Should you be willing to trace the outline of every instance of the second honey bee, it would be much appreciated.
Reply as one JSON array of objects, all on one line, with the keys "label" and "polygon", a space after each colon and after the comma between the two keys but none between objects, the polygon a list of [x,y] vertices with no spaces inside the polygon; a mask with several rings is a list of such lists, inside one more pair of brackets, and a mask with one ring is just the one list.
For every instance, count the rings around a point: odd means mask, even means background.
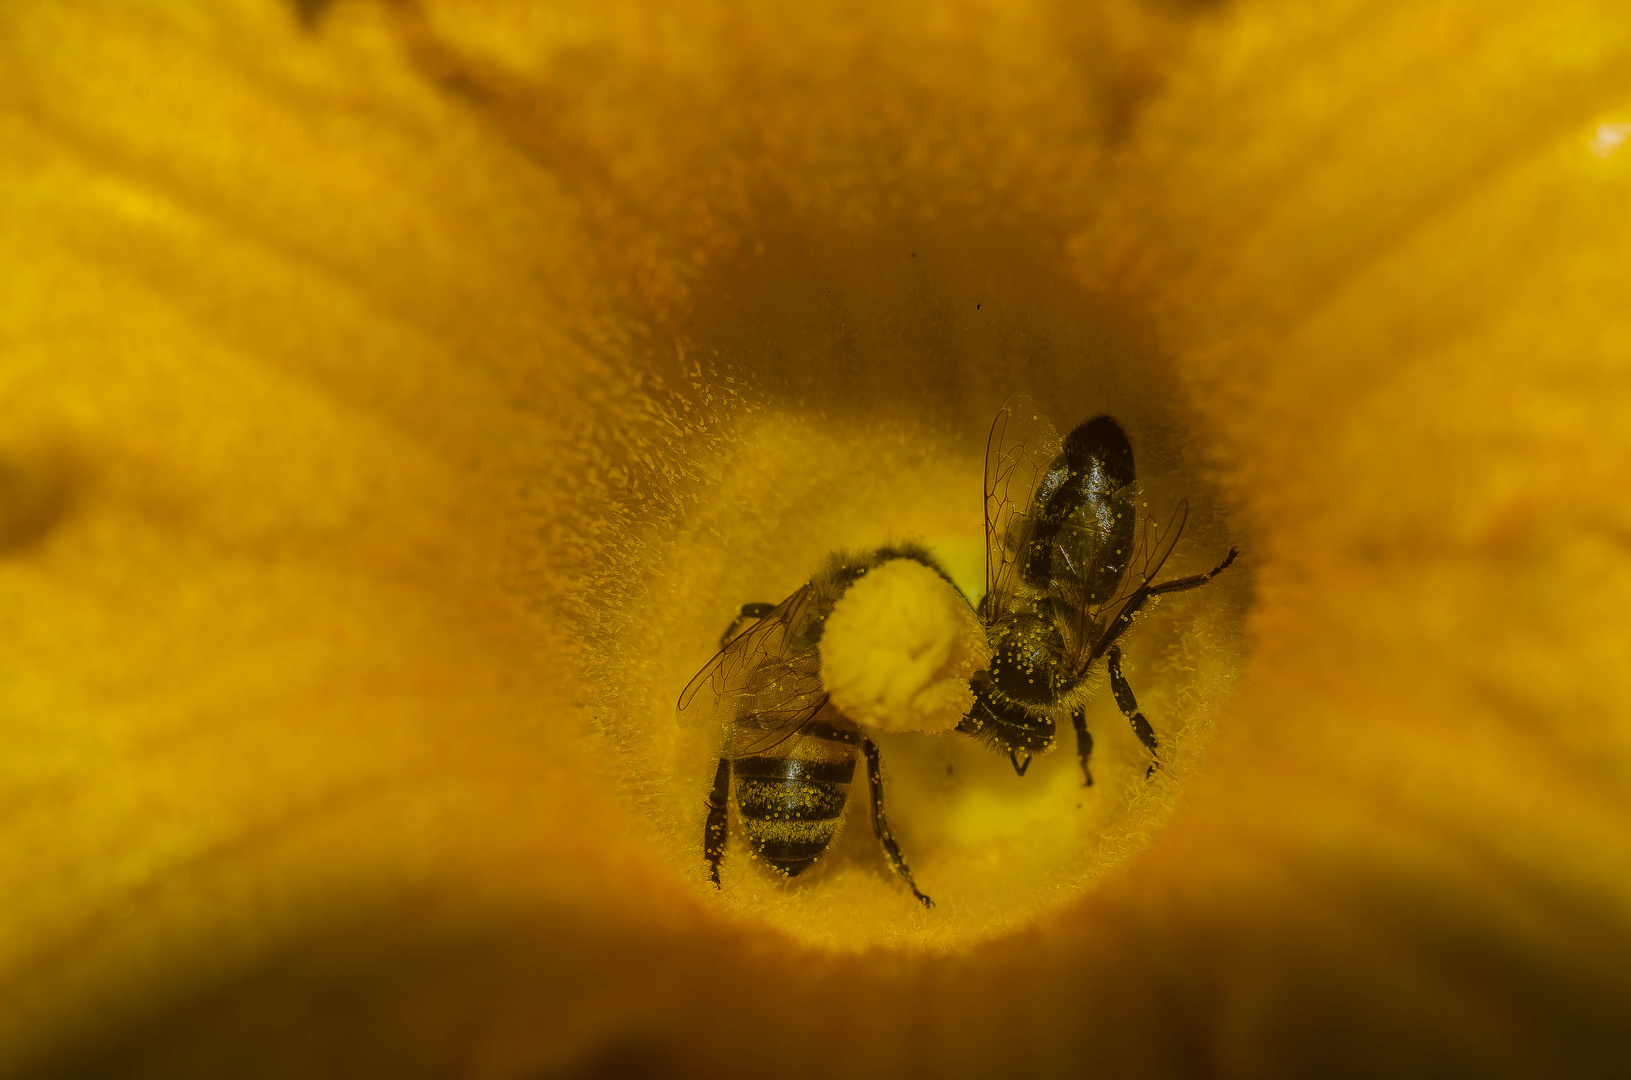
[{"label": "second honey bee", "polygon": [[842,818],[859,755],[865,762],[873,828],[893,869],[924,907],[933,904],[917,887],[907,863],[886,822],[880,751],[864,729],[832,705],[822,681],[819,647],[828,617],[851,586],[871,571],[895,559],[909,559],[928,567],[949,583],[950,579],[927,549],[906,543],[865,553],[834,553],[811,580],[779,604],[747,604],[724,635],[720,652],[688,683],[676,706],[681,724],[720,723],[725,736],[708,805],[703,848],[713,883],[719,886],[733,793],[736,816],[753,852],[788,878],[806,871],[834,840]]},{"label": "second honey bee", "polygon": [[1006,753],[1022,776],[1033,755],[1053,748],[1057,721],[1069,717],[1075,730],[1085,786],[1093,784],[1089,763],[1093,742],[1086,726],[1082,686],[1094,664],[1104,657],[1114,699],[1153,760],[1146,775],[1156,768],[1159,743],[1123,673],[1118,641],[1142,609],[1158,596],[1199,588],[1228,567],[1238,555],[1234,547],[1210,572],[1155,582],[1184,528],[1188,505],[1181,501],[1164,530],[1137,529],[1138,492],[1132,448],[1120,425],[1109,416],[1099,415],[1076,426],[1062,441],[1027,396],[1017,394],[996,418],[988,442],[985,471],[986,582],[979,609],[993,654],[989,669],[973,676],[974,706],[957,728]]}]

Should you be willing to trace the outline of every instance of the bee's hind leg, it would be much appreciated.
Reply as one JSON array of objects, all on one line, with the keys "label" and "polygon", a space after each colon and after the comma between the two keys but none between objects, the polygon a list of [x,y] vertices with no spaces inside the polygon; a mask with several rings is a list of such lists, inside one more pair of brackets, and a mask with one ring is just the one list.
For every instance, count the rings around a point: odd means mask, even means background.
[{"label": "bee's hind leg", "polygon": [[1203,586],[1232,565],[1238,554],[1238,549],[1231,547],[1225,558],[1216,566],[1206,573],[1189,576],[1154,585],[1145,584],[1135,590],[1116,618],[1096,643],[1090,655],[1090,663],[1106,653],[1123,633],[1133,624],[1134,618],[1150,599],[1157,596],[1186,591]]},{"label": "bee's hind leg", "polygon": [[[1140,711],[1135,697],[1121,670],[1121,653],[1118,645],[1109,649],[1107,666],[1112,690],[1118,706],[1131,725],[1139,739],[1155,759],[1146,771],[1147,779],[1159,765],[1157,739],[1150,724]],[[1078,728],[1079,733],[1085,731],[1084,726]]]},{"label": "bee's hind leg", "polygon": [[1237,547],[1231,547],[1226,556],[1220,563],[1208,572],[1177,579],[1149,587],[1149,595],[1159,595],[1190,590],[1205,585],[1231,565],[1239,554]]},{"label": "bee's hind leg", "polygon": [[721,886],[719,867],[727,842],[730,761],[721,756],[712,789],[707,800],[708,811],[704,836],[704,849],[709,868],[710,878],[717,888]]},{"label": "bee's hind leg", "polygon": [[741,632],[745,626],[767,615],[776,608],[774,603],[755,602],[741,605],[738,614],[722,635],[720,641],[722,647],[727,644]]},{"label": "bee's hind leg", "polygon": [[[1078,755],[1084,775],[1084,787],[1093,786],[1093,781],[1089,768],[1089,761],[1093,747],[1093,739],[1086,726],[1085,711],[1077,707],[1071,715],[1077,738]],[[1131,699],[1130,689],[1127,697]],[[1119,674],[1119,662],[1116,668]],[[1116,659],[1119,661],[1119,653]]]},{"label": "bee's hind leg", "polygon": [[881,770],[881,757],[875,744],[868,738],[861,736],[860,743],[867,765],[874,829],[878,838],[884,847],[893,867],[905,881],[915,897],[926,907],[933,907],[933,901],[918,890],[900,848],[892,836],[884,816]]}]

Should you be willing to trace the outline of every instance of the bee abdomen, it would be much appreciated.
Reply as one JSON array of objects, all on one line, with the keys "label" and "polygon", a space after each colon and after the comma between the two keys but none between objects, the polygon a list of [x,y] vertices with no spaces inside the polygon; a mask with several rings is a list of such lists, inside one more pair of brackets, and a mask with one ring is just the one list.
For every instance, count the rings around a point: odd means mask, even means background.
[{"label": "bee abdomen", "polygon": [[737,806],[742,825],[755,852],[783,873],[792,877],[807,869],[829,845],[837,831],[855,766],[854,761],[808,761],[780,758],[752,757],[733,762]]},{"label": "bee abdomen", "polygon": [[973,682],[974,704],[957,729],[994,745],[1004,752],[1045,753],[1053,749],[1056,721],[1046,712],[1029,713],[1017,703],[1003,699],[986,678],[977,675]]}]

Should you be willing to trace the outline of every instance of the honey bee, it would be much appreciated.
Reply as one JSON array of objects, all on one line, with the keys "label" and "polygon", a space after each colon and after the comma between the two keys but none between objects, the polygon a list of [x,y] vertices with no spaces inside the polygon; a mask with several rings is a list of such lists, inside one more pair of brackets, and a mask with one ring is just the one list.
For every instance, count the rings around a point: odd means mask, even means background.
[{"label": "honey bee", "polygon": [[951,580],[929,551],[911,543],[860,553],[835,552],[811,580],[779,604],[746,604],[722,637],[720,652],[693,678],[678,698],[677,713],[681,724],[721,723],[726,734],[707,806],[703,848],[713,884],[720,886],[719,866],[726,848],[729,804],[733,788],[738,821],[754,852],[787,878],[803,873],[829,847],[838,831],[855,771],[857,751],[865,759],[874,830],[891,865],[925,908],[934,905],[918,888],[885,819],[880,751],[863,729],[831,704],[821,681],[818,645],[828,616],[850,586],[871,570],[893,559],[913,559]]},{"label": "honey bee", "polygon": [[1238,553],[1234,547],[1211,571],[1158,583],[1154,581],[1183,532],[1188,503],[1180,500],[1164,530],[1137,529],[1138,489],[1131,446],[1120,425],[1108,415],[1095,416],[1072,429],[1063,442],[1027,396],[1017,394],[996,417],[988,440],[984,478],[986,551],[985,593],[977,607],[993,653],[990,667],[971,678],[975,704],[957,728],[1008,755],[1017,773],[1023,776],[1033,756],[1053,748],[1057,721],[1068,714],[1075,729],[1085,787],[1093,784],[1089,763],[1092,747],[1080,688],[1096,661],[1105,657],[1111,689],[1117,705],[1152,758],[1146,777],[1158,766],[1159,742],[1123,674],[1118,641],[1142,609],[1158,596],[1199,588],[1231,565]]}]

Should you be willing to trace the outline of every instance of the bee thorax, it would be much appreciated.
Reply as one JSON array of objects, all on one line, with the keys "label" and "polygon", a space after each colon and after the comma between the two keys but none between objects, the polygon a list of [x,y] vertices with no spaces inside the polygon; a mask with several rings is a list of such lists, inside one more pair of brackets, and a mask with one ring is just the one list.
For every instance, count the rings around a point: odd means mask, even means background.
[{"label": "bee thorax", "polygon": [[991,682],[1002,697],[1030,705],[1051,705],[1058,698],[1058,666],[1065,646],[1057,626],[1034,615],[1019,615],[1007,621],[994,645],[990,674]]}]

